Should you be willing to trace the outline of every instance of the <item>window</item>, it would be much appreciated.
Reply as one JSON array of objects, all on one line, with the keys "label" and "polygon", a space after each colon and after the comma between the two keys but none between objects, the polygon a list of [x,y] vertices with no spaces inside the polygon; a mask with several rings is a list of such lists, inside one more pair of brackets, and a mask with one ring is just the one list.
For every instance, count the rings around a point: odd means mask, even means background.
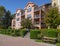
[{"label": "window", "polygon": [[17,21],[19,21],[19,18],[17,18]]},{"label": "window", "polygon": [[27,12],[31,12],[32,8],[30,7],[29,6]]},{"label": "window", "polygon": [[58,0],[58,4],[60,5],[60,0]]},{"label": "window", "polygon": [[17,13],[17,16],[21,15],[19,14],[21,13]]},{"label": "window", "polygon": [[27,17],[27,18],[31,18],[31,14],[30,13]]},{"label": "window", "polygon": [[56,7],[56,3],[54,3],[54,7]]}]

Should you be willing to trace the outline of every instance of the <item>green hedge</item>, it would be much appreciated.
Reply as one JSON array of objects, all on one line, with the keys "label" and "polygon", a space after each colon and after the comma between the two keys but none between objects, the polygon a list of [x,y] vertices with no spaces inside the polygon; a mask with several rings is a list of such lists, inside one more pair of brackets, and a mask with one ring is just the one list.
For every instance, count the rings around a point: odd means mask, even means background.
[{"label": "green hedge", "polygon": [[56,46],[60,46],[60,43],[57,43]]},{"label": "green hedge", "polygon": [[14,36],[20,36],[20,30],[12,30],[12,31],[11,35]]},{"label": "green hedge", "polygon": [[41,33],[40,30],[34,29],[36,30],[31,30],[30,33],[30,37],[31,39],[35,39],[40,38],[37,36]]},{"label": "green hedge", "polygon": [[2,34],[14,36],[20,36],[20,30],[16,30],[8,29],[0,29],[0,34]]},{"label": "green hedge", "polygon": [[57,30],[55,29],[45,29],[41,30],[42,34],[47,37],[57,38],[58,34]]},{"label": "green hedge", "polygon": [[40,30],[34,29],[36,30],[31,30],[30,33],[30,38],[33,39],[42,38],[44,36],[48,37],[57,38],[58,36],[58,34],[57,29],[44,29]]},{"label": "green hedge", "polygon": [[23,38],[27,32],[25,29],[22,29],[20,32],[20,34]]},{"label": "green hedge", "polygon": [[58,41],[60,44],[60,30],[58,30]]},{"label": "green hedge", "polygon": [[24,37],[26,33],[27,33],[25,29],[14,30],[10,29],[0,29],[0,34],[4,34],[14,36],[20,36]]}]

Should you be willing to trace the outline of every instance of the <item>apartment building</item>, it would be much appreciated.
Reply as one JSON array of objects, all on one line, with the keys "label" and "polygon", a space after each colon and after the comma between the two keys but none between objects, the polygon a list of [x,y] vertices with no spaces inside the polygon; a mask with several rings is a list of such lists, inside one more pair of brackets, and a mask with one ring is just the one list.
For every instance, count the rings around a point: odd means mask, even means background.
[{"label": "apartment building", "polygon": [[34,24],[34,28],[39,28],[37,29],[45,28],[46,27],[44,23],[44,19],[45,13],[48,9],[50,6],[51,8],[51,3],[45,4],[41,6],[39,6],[37,5],[32,2],[28,2],[25,7],[24,9],[19,9],[19,7],[16,11],[16,12],[15,18],[12,19],[12,30],[13,28],[17,29],[22,28],[21,23],[22,20],[27,18],[31,19],[32,23]]},{"label": "apartment building", "polygon": [[[50,1],[52,2],[52,7],[57,7],[59,11],[59,15],[60,13],[60,0],[54,0]],[[56,28],[60,29],[60,25]]]},{"label": "apartment building", "polygon": [[52,7],[58,7],[60,13],[60,0],[52,0]]}]

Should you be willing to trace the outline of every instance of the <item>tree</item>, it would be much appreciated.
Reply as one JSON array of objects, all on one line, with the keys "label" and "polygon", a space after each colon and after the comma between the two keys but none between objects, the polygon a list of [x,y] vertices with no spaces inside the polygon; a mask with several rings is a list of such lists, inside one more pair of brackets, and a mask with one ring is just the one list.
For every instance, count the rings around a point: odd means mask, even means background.
[{"label": "tree", "polygon": [[4,6],[0,6],[0,28],[9,28],[7,27],[11,26],[11,19],[12,21],[11,12],[9,10],[7,11]]},{"label": "tree", "polygon": [[12,14],[11,17],[12,19],[15,18],[15,14]]},{"label": "tree", "polygon": [[5,7],[4,6],[0,6],[0,16],[4,16],[6,11]]},{"label": "tree", "polygon": [[11,21],[12,17],[11,19],[11,14],[9,10],[5,12],[7,13],[6,14],[3,19],[3,24],[5,28],[9,28],[7,27],[11,26]]},{"label": "tree", "polygon": [[57,28],[57,27],[60,23],[60,17],[59,13],[58,8],[54,7],[56,8],[50,8],[46,14],[44,20],[47,27],[50,26],[50,28]]},{"label": "tree", "polygon": [[31,28],[32,24],[31,20],[27,19],[23,19],[21,22],[21,26],[24,28]]},{"label": "tree", "polygon": [[3,18],[6,12],[6,10],[4,6],[0,6],[0,28],[4,27],[3,26],[3,22],[2,24],[3,21]]}]

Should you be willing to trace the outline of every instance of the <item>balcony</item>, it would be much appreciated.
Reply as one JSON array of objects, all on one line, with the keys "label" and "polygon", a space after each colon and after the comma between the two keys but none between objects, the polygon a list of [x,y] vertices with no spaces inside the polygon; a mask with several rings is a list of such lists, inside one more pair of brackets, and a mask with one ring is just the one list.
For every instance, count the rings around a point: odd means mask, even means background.
[{"label": "balcony", "polygon": [[42,10],[42,11],[46,12],[45,8],[41,8]]},{"label": "balcony", "polygon": [[35,19],[40,18],[40,15],[34,15],[34,17]]},{"label": "balcony", "polygon": [[34,24],[34,25],[38,25],[39,23],[39,21],[35,21]]},{"label": "balcony", "polygon": [[21,16],[24,16],[26,14],[24,13],[23,12]]},{"label": "balcony", "polygon": [[21,18],[21,21],[25,19],[23,18]]},{"label": "balcony", "polygon": [[34,23],[34,27],[39,27],[40,26],[39,23]]},{"label": "balcony", "polygon": [[40,8],[35,8],[34,11],[35,12],[40,10],[42,8],[38,7]]}]

